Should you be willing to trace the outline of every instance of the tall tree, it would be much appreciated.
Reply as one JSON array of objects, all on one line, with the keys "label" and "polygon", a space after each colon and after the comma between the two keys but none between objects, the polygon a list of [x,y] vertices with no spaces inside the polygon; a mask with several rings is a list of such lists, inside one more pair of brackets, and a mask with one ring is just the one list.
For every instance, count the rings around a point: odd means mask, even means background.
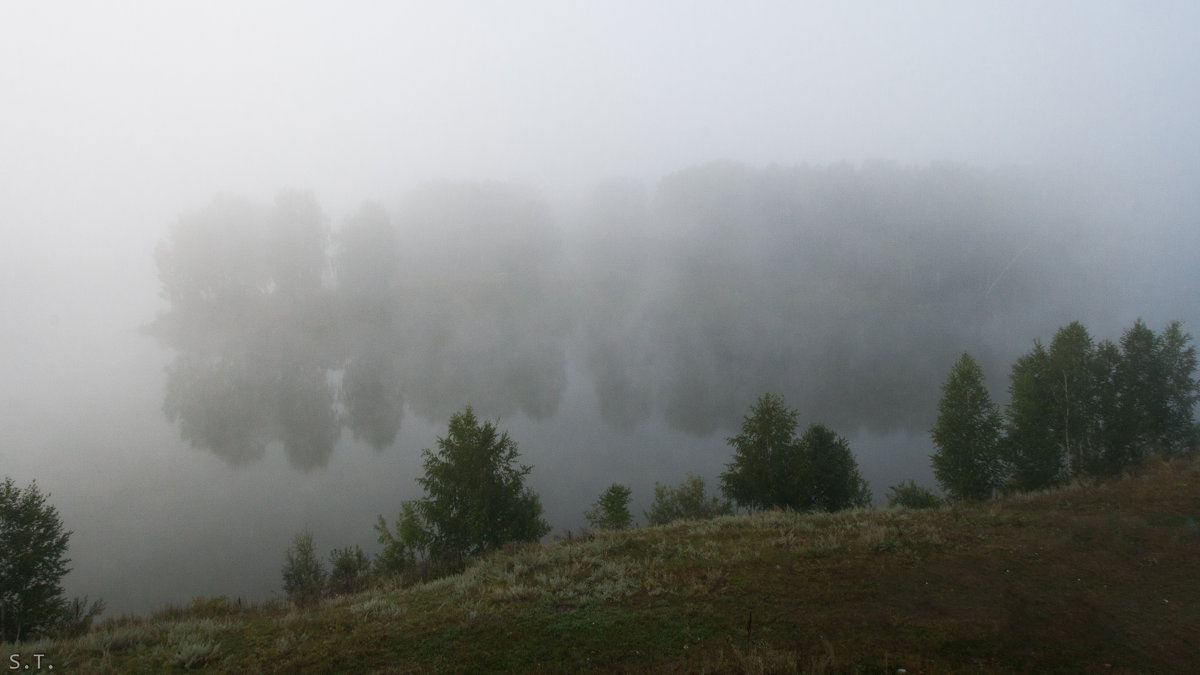
[{"label": "tall tree", "polygon": [[727,469],[720,477],[722,492],[739,506],[752,509],[779,508],[803,509],[809,496],[803,491],[804,458],[796,438],[798,411],[787,408],[782,397],[776,394],[762,394],[745,415],[739,433],[726,439],[734,451],[733,461],[726,465]]},{"label": "tall tree", "polygon": [[466,558],[481,555],[512,541],[535,541],[549,532],[551,526],[543,519],[540,498],[523,483],[532,468],[517,463],[518,445],[490,421],[479,422],[471,406],[462,411],[451,416],[446,437],[437,439],[438,451],[423,450],[425,475],[417,480],[425,488],[425,496],[403,504],[395,538],[410,551],[424,552],[433,562],[453,567],[461,566]]},{"label": "tall tree", "polygon": [[34,483],[23,489],[19,488],[10,477],[0,484],[0,642],[18,642],[48,631],[61,619],[68,604],[63,595],[61,579],[69,571],[66,553],[71,532],[65,530],[56,509]]},{"label": "tall tree", "polygon": [[942,387],[943,395],[938,405],[938,419],[930,431],[936,448],[931,458],[935,475],[942,489],[951,497],[959,500],[989,498],[1002,481],[1003,473],[999,451],[1002,420],[984,385],[982,369],[969,354],[964,353],[955,364]]},{"label": "tall tree", "polygon": [[1024,491],[1044,488],[1060,481],[1065,474],[1065,459],[1054,432],[1053,415],[1053,398],[1048,354],[1040,342],[1035,341],[1033,350],[1014,361],[1010,374],[1010,402],[1007,407],[1008,426],[1004,441],[1004,456],[1011,474],[1012,487]]},{"label": "tall tree", "polygon": [[1047,383],[1052,397],[1053,413],[1048,420],[1065,459],[1067,469],[1072,475],[1078,474],[1091,459],[1094,446],[1087,433],[1092,412],[1092,363],[1094,344],[1086,328],[1076,320],[1055,332],[1047,357]]},{"label": "tall tree", "polygon": [[1180,321],[1173,321],[1161,332],[1158,339],[1158,359],[1165,374],[1162,439],[1162,449],[1169,455],[1190,451],[1200,444],[1194,417],[1196,405],[1200,398],[1200,386],[1195,377],[1197,366],[1197,348],[1189,344],[1192,335],[1183,331]]},{"label": "tall tree", "polygon": [[1092,365],[1093,399],[1092,435],[1097,441],[1100,451],[1089,471],[1097,473],[1115,474],[1135,460],[1134,435],[1135,421],[1131,419],[1128,403],[1122,392],[1122,383],[1125,371],[1120,348],[1110,340],[1103,340],[1097,345]]},{"label": "tall tree", "polygon": [[1131,442],[1129,448],[1129,461],[1136,464],[1146,453],[1160,451],[1162,421],[1166,415],[1166,402],[1163,390],[1165,378],[1158,355],[1158,341],[1153,331],[1139,318],[1132,327],[1125,331],[1120,341],[1121,357],[1116,373],[1117,384],[1121,396],[1122,414],[1121,421]]}]

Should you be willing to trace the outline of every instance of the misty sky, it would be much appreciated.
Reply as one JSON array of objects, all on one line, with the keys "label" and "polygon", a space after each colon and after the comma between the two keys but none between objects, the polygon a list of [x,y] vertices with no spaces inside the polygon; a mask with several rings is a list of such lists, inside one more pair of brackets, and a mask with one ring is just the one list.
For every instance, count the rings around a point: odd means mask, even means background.
[{"label": "misty sky", "polygon": [[[68,593],[104,597],[113,613],[219,594],[261,597],[277,591],[283,552],[295,531],[311,529],[321,550],[357,543],[374,551],[373,521],[415,495],[420,449],[433,446],[453,397],[411,397],[394,444],[379,451],[343,432],[324,466],[298,471],[277,447],[239,466],[191,445],[164,413],[165,370],[176,356],[140,330],[164,310],[154,252],[181,218],[231,194],[267,208],[285,190],[310,191],[335,233],[370,200],[402,228],[431,222],[412,237],[437,247],[439,207],[488,180],[531,197],[566,278],[629,282],[623,298],[555,333],[518,342],[531,359],[562,349],[558,388],[496,413],[519,445],[555,529],[580,526],[582,510],[612,481],[630,484],[639,514],[655,480],[676,483],[690,470],[713,480],[730,453],[723,439],[764,380],[742,377],[757,353],[784,360],[775,323],[748,338],[729,327],[761,319],[753,312],[658,322],[667,307],[707,307],[703,287],[683,285],[686,274],[706,275],[733,251],[729,288],[752,295],[778,277],[810,288],[815,281],[777,262],[778,275],[749,278],[744,273],[773,248],[747,233],[771,227],[757,200],[788,205],[800,186],[917,185],[937,214],[988,214],[962,231],[965,251],[993,242],[1006,256],[995,270],[967,267],[994,308],[973,305],[970,321],[920,322],[907,313],[846,313],[848,318],[910,317],[848,343],[855,326],[836,322],[807,343],[805,363],[825,365],[780,377],[802,420],[840,422],[877,497],[906,477],[931,484],[918,400],[902,414],[856,417],[812,381],[863,371],[885,341],[935,388],[944,376],[936,358],[969,347],[993,356],[988,385],[1002,398],[1007,362],[1058,326],[1080,317],[1097,337],[1115,338],[1140,315],[1156,330],[1174,317],[1198,331],[1200,175],[1200,7],[1193,2],[625,3],[48,3],[0,3],[0,473],[48,489],[73,535]],[[887,213],[907,213],[898,231],[924,236],[912,190],[879,198],[875,215],[857,202],[854,238],[803,241],[880,261],[887,247],[866,228]],[[663,235],[640,248],[622,248],[635,220]],[[434,361],[418,375],[424,391],[450,392]],[[700,391],[682,372],[729,396],[699,400],[670,394]],[[705,358],[728,341],[753,348],[724,360]],[[702,229],[713,212],[724,213],[717,236]],[[944,337],[935,351],[905,340]],[[948,165],[968,178],[937,179]]]}]

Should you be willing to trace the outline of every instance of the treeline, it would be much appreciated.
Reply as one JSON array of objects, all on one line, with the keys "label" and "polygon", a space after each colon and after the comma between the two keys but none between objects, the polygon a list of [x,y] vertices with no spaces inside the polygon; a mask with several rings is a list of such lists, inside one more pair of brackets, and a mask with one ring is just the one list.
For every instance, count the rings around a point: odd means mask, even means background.
[{"label": "treeline", "polygon": [[1200,442],[1200,429],[1193,418],[1200,391],[1195,375],[1198,358],[1190,336],[1176,320],[1157,334],[1139,319],[1116,343],[1106,339],[1096,342],[1079,321],[1057,330],[1048,348],[1039,341],[1010,367],[1009,402],[1002,415],[983,385],[983,371],[970,355],[963,353],[944,382],[937,421],[930,431],[937,449],[931,457],[935,474],[944,490],[955,499],[987,498],[998,491],[1027,491],[1051,487],[1083,475],[1109,475],[1136,465],[1149,454],[1167,457],[1194,450]]},{"label": "treeline", "polygon": [[443,422],[469,400],[486,415],[548,419],[564,401],[568,372],[582,376],[595,393],[600,418],[624,430],[658,417],[674,429],[700,435],[736,430],[741,407],[764,391],[785,391],[802,410],[836,428],[919,432],[927,425],[944,365],[965,347],[988,369],[1001,367],[1018,334],[1066,308],[1092,313],[1110,301],[1105,284],[1120,284],[1119,269],[1068,299],[1044,293],[1085,275],[1104,240],[1080,229],[1086,221],[1068,193],[1030,177],[951,166],[844,165],[757,168],[719,162],[674,173],[652,186],[615,182],[600,186],[562,221],[535,191],[497,183],[436,183],[413,191],[388,205],[368,204],[334,223],[311,193],[285,192],[268,205],[228,195],[182,215],[170,227],[155,256],[166,308],[146,329],[176,354],[168,369],[163,410],[186,440],[235,464],[255,462],[277,444],[292,464],[306,471],[325,466],[343,432],[377,449],[394,444],[405,413]]}]

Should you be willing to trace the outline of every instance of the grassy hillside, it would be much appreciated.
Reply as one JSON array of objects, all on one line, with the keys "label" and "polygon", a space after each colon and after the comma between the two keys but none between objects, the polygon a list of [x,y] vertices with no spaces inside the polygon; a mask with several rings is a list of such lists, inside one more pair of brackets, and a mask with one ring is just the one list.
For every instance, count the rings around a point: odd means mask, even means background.
[{"label": "grassy hillside", "polygon": [[408,588],[385,587],[333,599],[306,611],[283,607],[243,608],[218,599],[143,619],[110,620],[79,639],[1,647],[31,663],[36,652],[58,672],[160,672],[190,668],[213,672],[324,672],[399,673],[435,671],[834,672],[1195,672],[1200,624],[1200,458],[1152,466],[1132,477],[993,502],[926,511],[866,510],[810,515],[775,512],[611,533],[504,551],[452,577]]}]

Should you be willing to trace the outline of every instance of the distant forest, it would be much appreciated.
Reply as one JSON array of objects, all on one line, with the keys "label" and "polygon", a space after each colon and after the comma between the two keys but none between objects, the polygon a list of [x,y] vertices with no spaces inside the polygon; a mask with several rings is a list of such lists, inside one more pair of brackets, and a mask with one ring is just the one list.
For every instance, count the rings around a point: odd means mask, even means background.
[{"label": "distant forest", "polygon": [[411,191],[391,209],[371,202],[335,225],[310,192],[282,192],[271,205],[225,195],[176,219],[155,254],[167,307],[146,329],[176,354],[169,368],[163,410],[186,439],[234,464],[255,461],[276,441],[296,468],[324,467],[343,430],[378,449],[393,443],[406,410],[439,422],[469,403],[484,416],[552,417],[563,397],[569,370],[589,377],[605,422],[627,429],[659,414],[675,429],[701,435],[735,429],[747,404],[764,391],[786,392],[791,405],[837,429],[927,431],[948,365],[967,348],[988,372],[1004,373],[1011,358],[1002,345],[1024,346],[1075,308],[1101,304],[1108,283],[1086,244],[1089,224],[1063,192],[1018,172],[982,171],[955,165],[912,168],[889,165],[759,168],[719,162],[669,175],[653,188],[619,180],[599,186],[575,213],[556,216],[538,193],[512,184],[441,182]]}]

